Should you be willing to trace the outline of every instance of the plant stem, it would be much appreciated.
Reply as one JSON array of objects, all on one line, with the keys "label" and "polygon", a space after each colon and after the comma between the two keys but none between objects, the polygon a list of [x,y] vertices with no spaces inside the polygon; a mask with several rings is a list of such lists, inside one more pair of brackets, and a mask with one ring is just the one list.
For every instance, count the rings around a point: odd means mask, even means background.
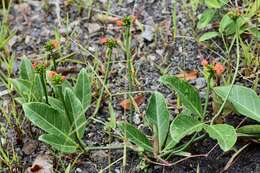
[{"label": "plant stem", "polygon": [[132,98],[133,84],[133,78],[132,74],[133,72],[133,68],[131,52],[131,32],[130,30],[131,26],[125,28],[126,30],[124,34],[125,51],[125,55],[127,60],[127,67],[128,83],[128,89],[129,95],[128,95],[130,103],[130,108],[129,106],[130,114],[131,116],[130,121],[132,121],[133,113],[133,102]]},{"label": "plant stem", "polygon": [[[206,114],[208,106],[209,97],[210,89],[210,85],[211,77],[208,77],[207,82],[207,83],[206,98],[204,108],[203,114],[202,118],[204,118]],[[203,119],[202,120],[203,122]]]},{"label": "plant stem", "polygon": [[235,72],[232,80],[230,89],[229,89],[228,93],[225,98],[224,101],[216,115],[213,117],[210,123],[210,125],[212,125],[217,117],[220,115],[227,101],[232,89],[235,82],[235,80],[237,76],[239,67],[240,60],[240,56],[239,41],[239,37],[238,32],[237,30],[236,39],[236,43],[237,47],[236,52],[237,56],[236,65]]},{"label": "plant stem", "polygon": [[57,64],[55,56],[54,58],[54,53],[52,50],[49,55],[49,58],[51,58],[53,63],[54,70],[56,71],[57,69]]},{"label": "plant stem", "polygon": [[107,53],[107,58],[108,58],[106,62],[106,67],[104,79],[103,85],[100,91],[98,100],[97,101],[95,110],[92,116],[93,117],[95,117],[99,110],[100,106],[104,93],[106,86],[108,82],[109,72],[110,74],[112,63],[112,48],[108,48]]},{"label": "plant stem", "polygon": [[124,148],[124,145],[118,144],[113,144],[115,145],[104,146],[90,147],[86,147],[87,152],[88,151],[93,150],[115,150]]},{"label": "plant stem", "polygon": [[48,99],[47,87],[45,81],[45,70],[44,72],[40,74],[41,81],[42,85],[44,91],[46,104],[49,104]]}]

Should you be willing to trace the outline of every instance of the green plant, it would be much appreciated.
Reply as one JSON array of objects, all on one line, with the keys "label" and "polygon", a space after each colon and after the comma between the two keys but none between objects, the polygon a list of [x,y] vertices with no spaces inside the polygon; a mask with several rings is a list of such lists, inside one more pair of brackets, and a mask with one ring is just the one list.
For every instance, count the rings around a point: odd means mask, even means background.
[{"label": "green plant", "polygon": [[[249,3],[243,12],[238,6],[231,9],[227,11],[225,9],[223,14],[223,8],[228,5],[229,1],[227,0],[205,0],[204,2],[207,7],[208,7],[201,15],[198,22],[197,27],[199,29],[203,29],[210,25],[208,24],[219,22],[219,23],[216,28],[218,28],[216,30],[204,33],[199,39],[200,42],[205,41],[219,36],[220,37],[225,38],[222,36],[233,36],[238,33],[239,35],[244,34],[250,34],[257,39],[259,39],[259,27],[258,29],[255,23],[254,25],[254,16],[256,16],[260,7],[260,1],[258,0],[257,0],[253,3]],[[204,1],[197,1],[197,5]],[[221,18],[220,22],[218,19]]]},{"label": "green plant", "polygon": [[[37,65],[34,70],[31,63],[28,59],[23,59],[20,66],[20,79],[11,79],[11,80],[20,96],[19,101],[22,105],[26,117],[35,125],[41,128],[47,134],[40,135],[39,139],[49,144],[55,148],[63,152],[74,152],[79,148],[83,150],[85,149],[84,145],[81,139],[83,138],[86,123],[85,112],[91,104],[91,83],[88,75],[85,69],[81,70],[74,87],[69,86],[64,77],[52,71],[48,73],[50,83],[55,93],[54,97],[48,95],[48,87],[45,78],[46,71],[43,65],[39,66]],[[46,103],[43,102],[44,92],[46,100]],[[41,81],[42,78],[44,82]]]},{"label": "green plant", "polygon": [[[232,105],[236,112],[258,122],[260,122],[260,99],[255,92],[255,91],[249,88],[243,86],[237,85],[230,85],[226,86],[214,87],[214,92],[220,97],[223,99],[228,95],[228,91],[229,91],[231,87],[231,91],[228,97],[227,101],[232,104]],[[248,134],[249,137],[253,136],[260,140],[260,125],[247,125],[242,127],[241,127],[237,130],[239,134],[243,136],[247,134]]]},{"label": "green plant", "polygon": [[[154,92],[150,98],[145,118],[147,121],[149,126],[152,130],[153,135],[152,138],[152,143],[146,135],[129,123],[123,122],[119,124],[122,133],[126,133],[128,140],[138,146],[138,151],[142,151],[149,156],[161,161],[163,157],[175,154],[180,154],[190,143],[199,139],[198,133],[204,130],[208,133],[210,137],[217,140],[222,150],[227,151],[231,149],[236,142],[237,136],[234,128],[230,125],[224,124],[209,125],[204,120],[204,115],[200,98],[198,92],[188,83],[173,76],[164,76],[160,78],[160,82],[164,84],[177,93],[180,98],[184,111],[176,116],[174,120],[170,123],[169,113],[165,98],[160,92]],[[187,143],[180,144],[183,138],[193,134]]]},{"label": "green plant", "polygon": [[2,50],[13,36],[15,34],[14,32],[10,32],[8,25],[4,23],[0,22],[0,50]]},{"label": "green plant", "polygon": [[[16,99],[19,103],[23,104],[22,103],[33,101],[42,101],[43,99],[44,92],[43,91],[43,87],[40,74],[35,72],[32,65],[31,61],[26,58],[23,58],[20,64],[19,71],[19,78],[14,79],[10,79],[10,81],[13,85],[16,91],[19,95],[21,97],[17,97]],[[46,73],[42,73],[43,76]]]},{"label": "green plant", "polygon": [[133,109],[132,94],[135,81],[135,72],[134,68],[132,55],[131,51],[132,35],[131,30],[132,26],[135,21],[135,17],[133,16],[126,16],[122,19],[117,21],[117,25],[120,27],[123,27],[123,48],[125,56],[127,63],[127,68],[128,83],[129,99],[131,103],[130,102],[131,119],[133,115]]}]

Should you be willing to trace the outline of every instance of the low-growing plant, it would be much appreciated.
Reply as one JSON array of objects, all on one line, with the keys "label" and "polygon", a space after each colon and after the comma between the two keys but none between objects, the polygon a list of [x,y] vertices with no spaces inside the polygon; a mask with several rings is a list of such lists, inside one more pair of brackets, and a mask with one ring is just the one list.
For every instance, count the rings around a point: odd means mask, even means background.
[{"label": "low-growing plant", "polygon": [[[177,93],[181,100],[181,102],[184,108],[183,112],[176,116],[173,121],[170,121],[170,116],[166,101],[163,95],[158,92],[154,92],[150,98],[145,118],[149,126],[152,130],[152,140],[149,140],[149,137],[131,124],[124,122],[120,123],[119,126],[123,134],[125,133],[129,141],[135,144],[139,148],[136,150],[142,151],[149,156],[159,160],[160,161],[167,156],[180,153],[185,150],[188,145],[197,139],[199,139],[198,133],[204,130],[208,133],[211,138],[216,139],[220,147],[223,151],[227,151],[231,149],[235,143],[237,138],[236,132],[233,126],[226,124],[219,124],[211,125],[204,120],[205,116],[202,106],[198,91],[187,82],[173,76],[164,76],[160,78],[160,82],[168,87]],[[180,144],[183,138],[192,135],[193,135],[187,143]]]},{"label": "low-growing plant", "polygon": [[79,74],[76,83],[72,88],[63,76],[52,71],[48,71],[48,80],[54,92],[54,96],[49,96],[48,87],[46,77],[46,71],[44,65],[34,65],[27,59],[23,59],[20,66],[20,78],[11,80],[20,96],[17,100],[21,103],[26,117],[35,125],[47,133],[42,135],[38,138],[61,151],[71,153],[79,149],[85,150],[85,147],[82,138],[84,134],[86,123],[85,111],[87,110],[91,102],[91,84],[89,76],[86,71],[86,69],[82,69]]},{"label": "low-growing plant", "polygon": [[[218,36],[224,38],[224,36],[231,36],[245,34],[249,34],[258,39],[260,34],[258,26],[256,25],[257,21],[253,17],[257,15],[260,8],[260,1],[256,0],[252,3],[249,3],[243,12],[240,8],[236,7],[226,10],[222,8],[228,8],[229,0],[205,0],[204,2],[208,8],[202,13],[199,19],[197,26],[198,29],[203,29],[210,25],[212,22],[219,23],[216,27],[217,29],[214,31],[206,32],[200,37],[199,41],[205,41],[213,38]],[[233,39],[231,45],[233,45],[235,39]],[[220,16],[221,20],[219,21],[213,19],[219,19]],[[203,2],[202,0],[197,2]],[[215,26],[214,23],[211,25]],[[223,10],[225,11],[223,14]],[[229,5],[232,6],[232,4]]]},{"label": "low-growing plant", "polygon": [[[214,92],[220,97],[224,100],[227,96],[228,95],[227,101],[232,105],[234,109],[237,113],[259,122],[260,122],[260,99],[257,95],[255,91],[249,88],[243,86],[237,85],[230,85],[226,86],[214,87]],[[260,140],[260,125],[258,124],[255,124],[251,125],[246,125],[239,128],[237,130],[239,136],[255,137],[258,140]],[[231,91],[229,95],[227,94],[230,89],[231,87]]]}]

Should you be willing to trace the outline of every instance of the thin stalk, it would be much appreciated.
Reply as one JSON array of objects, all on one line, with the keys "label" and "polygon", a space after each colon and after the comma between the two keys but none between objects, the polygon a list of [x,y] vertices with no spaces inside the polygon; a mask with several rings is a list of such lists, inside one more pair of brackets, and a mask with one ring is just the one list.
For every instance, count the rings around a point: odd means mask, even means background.
[{"label": "thin stalk", "polygon": [[93,117],[95,117],[98,112],[98,111],[100,107],[101,102],[103,97],[106,86],[108,82],[109,72],[110,74],[112,63],[112,49],[110,48],[108,48],[107,53],[107,57],[108,59],[106,63],[106,67],[104,79],[104,83],[100,91],[98,100],[97,101],[95,110],[92,116]]},{"label": "thin stalk", "polygon": [[173,40],[175,40],[177,33],[177,23],[176,25],[177,21],[177,16],[176,18],[177,10],[177,4],[176,0],[172,0],[172,21],[173,25],[172,28],[173,26],[172,30],[173,36]]},{"label": "thin stalk", "polygon": [[206,114],[208,106],[209,97],[210,89],[210,84],[211,78],[210,76],[207,80],[207,84],[206,97],[204,108],[203,114],[202,118],[204,118]]},{"label": "thin stalk", "polygon": [[115,150],[124,148],[124,145],[118,144],[113,144],[115,145],[105,146],[91,147],[86,147],[87,152],[88,151],[93,150]]},{"label": "thin stalk", "polygon": [[217,117],[220,115],[227,101],[232,89],[235,82],[235,80],[237,76],[239,68],[240,59],[240,55],[239,40],[239,35],[237,30],[236,38],[236,42],[237,48],[236,50],[237,58],[235,72],[232,80],[230,89],[229,89],[228,93],[225,98],[224,101],[216,115],[213,117],[210,123],[210,125],[212,125]]},{"label": "thin stalk", "polygon": [[124,34],[125,50],[125,54],[127,62],[127,67],[128,83],[128,89],[129,93],[128,95],[130,102],[130,108],[129,106],[130,114],[131,116],[130,121],[132,121],[133,113],[133,105],[132,96],[131,92],[133,91],[133,78],[132,73],[133,73],[132,69],[133,65],[132,63],[131,48],[131,33],[130,28],[132,27],[126,27],[126,30]]},{"label": "thin stalk", "polygon": [[48,100],[48,96],[47,89],[45,81],[45,72],[41,73],[40,75],[42,86],[44,91],[46,104],[49,104]]},{"label": "thin stalk", "polygon": [[55,56],[54,58],[54,53],[52,50],[48,56],[49,56],[49,59],[52,59],[53,65],[55,72],[57,69],[57,64]]}]

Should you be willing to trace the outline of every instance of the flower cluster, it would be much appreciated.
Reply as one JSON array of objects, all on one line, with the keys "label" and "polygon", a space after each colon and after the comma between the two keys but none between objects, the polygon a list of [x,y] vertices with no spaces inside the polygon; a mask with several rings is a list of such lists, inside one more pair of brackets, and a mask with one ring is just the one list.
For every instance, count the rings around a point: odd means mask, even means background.
[{"label": "flower cluster", "polygon": [[58,85],[63,84],[61,83],[65,80],[65,76],[62,75],[57,73],[58,72],[53,71],[49,71],[48,74],[48,76],[51,81],[54,85]]},{"label": "flower cluster", "polygon": [[204,58],[201,62],[201,64],[204,68],[204,72],[206,76],[213,76],[214,74],[219,75],[220,75],[225,71],[225,67],[220,63],[213,63],[209,64],[209,62],[205,59]]},{"label": "flower cluster", "polygon": [[60,45],[59,41],[55,39],[53,40],[49,40],[45,45],[45,47],[46,51],[50,52],[54,50],[54,49],[58,49]]},{"label": "flower cluster", "polygon": [[111,48],[116,48],[118,44],[117,42],[118,41],[112,38],[103,37],[100,39],[100,43],[106,45],[108,48],[113,49]]},{"label": "flower cluster", "polygon": [[135,17],[137,16],[125,16],[125,17],[121,19],[116,21],[117,26],[122,27],[122,26],[126,27],[130,27],[132,23],[134,23],[137,18]]},{"label": "flower cluster", "polygon": [[46,66],[47,65],[34,63],[33,62],[32,66],[36,73],[40,74],[44,74],[44,73]]}]

